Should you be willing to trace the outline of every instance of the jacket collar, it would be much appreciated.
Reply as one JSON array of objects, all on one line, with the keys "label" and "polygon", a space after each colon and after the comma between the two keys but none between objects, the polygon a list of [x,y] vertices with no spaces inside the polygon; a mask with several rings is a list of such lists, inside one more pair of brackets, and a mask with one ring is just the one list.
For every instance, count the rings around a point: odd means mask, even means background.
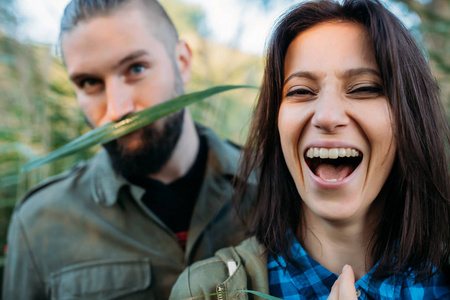
[{"label": "jacket collar", "polygon": [[231,181],[238,168],[238,162],[240,153],[235,146],[224,142],[211,130],[202,126],[197,124],[196,127],[199,135],[205,137],[208,145],[207,163],[203,182],[199,192],[198,199],[193,214],[197,217],[191,221],[189,232],[189,238],[186,245],[186,258],[189,264],[194,260],[194,257],[188,257],[203,231],[222,209],[233,197],[232,195],[233,191]]},{"label": "jacket collar", "polygon": [[141,199],[145,191],[144,189],[138,186],[130,184],[126,179],[119,174],[115,172],[113,168],[106,150],[102,149],[92,160],[92,177],[90,181],[90,190],[94,200],[98,204],[107,207],[114,205],[118,199],[120,189],[125,186],[128,186],[132,195],[136,199]]},{"label": "jacket collar", "polygon": [[[216,174],[232,176],[236,173],[238,167],[239,151],[236,151],[236,147],[228,143],[225,143],[210,129],[196,123],[196,128],[200,136],[205,136],[208,144],[208,165],[211,164],[213,165]],[[233,148],[233,150],[229,150]]]},{"label": "jacket collar", "polygon": [[[92,165],[93,169],[92,178],[90,184],[91,193],[96,203],[108,207],[113,205],[118,201],[119,191],[123,186],[128,186],[134,199],[141,199],[145,191],[143,188],[132,184],[119,174],[115,172],[113,168],[106,150],[102,149],[92,160]],[[207,173],[205,176],[205,180],[223,179],[223,176],[227,176],[230,180],[236,173],[238,166],[239,152],[235,150],[230,151],[234,146],[223,142],[212,130],[196,123],[196,128],[200,135],[205,135],[208,144]],[[222,206],[223,200],[218,203],[212,203],[213,206]],[[225,197],[218,197],[215,199],[225,199]],[[205,181],[202,185],[205,186]]]}]

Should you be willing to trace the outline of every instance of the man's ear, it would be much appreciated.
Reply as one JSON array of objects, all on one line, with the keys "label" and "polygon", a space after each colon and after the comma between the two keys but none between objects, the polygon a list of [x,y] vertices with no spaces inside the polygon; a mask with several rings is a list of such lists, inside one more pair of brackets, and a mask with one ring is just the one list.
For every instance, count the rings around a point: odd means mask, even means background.
[{"label": "man's ear", "polygon": [[179,71],[180,71],[181,77],[184,84],[188,83],[190,81],[191,73],[191,65],[192,53],[190,48],[188,44],[184,41],[180,40],[177,45],[176,47],[176,51],[175,56]]}]

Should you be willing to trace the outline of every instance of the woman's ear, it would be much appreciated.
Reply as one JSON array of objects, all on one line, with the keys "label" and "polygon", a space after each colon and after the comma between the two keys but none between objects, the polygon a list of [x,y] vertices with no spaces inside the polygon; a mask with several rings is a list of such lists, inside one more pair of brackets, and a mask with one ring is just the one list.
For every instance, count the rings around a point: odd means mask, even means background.
[{"label": "woman's ear", "polygon": [[190,48],[188,44],[184,41],[180,40],[177,45],[176,47],[176,51],[175,56],[179,71],[180,72],[183,83],[184,84],[188,83],[190,81],[191,73],[191,67],[192,53]]}]

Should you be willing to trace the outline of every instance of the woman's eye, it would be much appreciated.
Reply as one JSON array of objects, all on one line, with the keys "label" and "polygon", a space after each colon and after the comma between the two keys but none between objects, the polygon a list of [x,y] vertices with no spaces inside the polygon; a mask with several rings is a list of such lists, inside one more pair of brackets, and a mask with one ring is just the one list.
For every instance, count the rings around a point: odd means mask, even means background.
[{"label": "woman's eye", "polygon": [[363,95],[368,94],[373,95],[371,94],[379,95],[383,95],[383,89],[379,86],[363,86],[361,87],[357,87],[349,91],[349,94],[357,94],[355,95],[361,94]]},{"label": "woman's eye", "polygon": [[137,74],[139,74],[145,70],[145,66],[144,66],[141,64],[135,64],[130,67],[130,73],[134,75]]},{"label": "woman's eye", "polygon": [[298,96],[311,95],[315,95],[315,93],[310,90],[306,89],[294,89],[296,90],[289,91],[286,95],[286,97]]}]

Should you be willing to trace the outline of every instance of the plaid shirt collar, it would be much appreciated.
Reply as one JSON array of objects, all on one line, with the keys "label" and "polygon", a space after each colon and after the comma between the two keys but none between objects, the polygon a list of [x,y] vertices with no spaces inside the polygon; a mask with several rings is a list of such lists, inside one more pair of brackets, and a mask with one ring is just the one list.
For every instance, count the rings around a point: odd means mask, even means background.
[{"label": "plaid shirt collar", "polygon": [[[268,255],[268,265],[270,294],[287,300],[294,299],[327,299],[333,285],[338,276],[322,266],[307,254],[295,237],[291,249],[292,257],[302,267],[298,269],[289,263],[285,273],[284,268],[287,264],[281,255],[277,257],[279,263],[270,255]],[[446,282],[445,278],[441,273],[433,277],[431,280],[415,284],[413,276],[408,276],[396,275],[381,280],[377,280],[372,277],[377,265],[375,265],[369,272],[355,283],[358,299],[449,299],[444,297],[450,297],[450,288]]]}]

